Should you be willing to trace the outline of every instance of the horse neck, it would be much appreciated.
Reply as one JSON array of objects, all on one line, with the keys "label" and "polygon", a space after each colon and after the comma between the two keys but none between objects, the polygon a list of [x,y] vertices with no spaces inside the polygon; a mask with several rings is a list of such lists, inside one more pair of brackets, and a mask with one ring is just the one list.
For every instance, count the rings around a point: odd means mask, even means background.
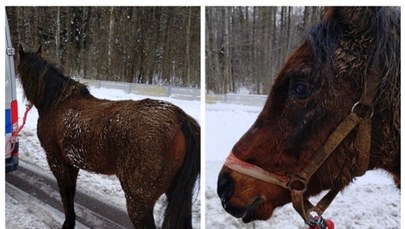
[{"label": "horse neck", "polygon": [[[377,53],[380,55],[381,77],[378,88],[377,95],[375,99],[375,104],[376,116],[373,120],[374,138],[376,143],[375,152],[371,156],[375,158],[375,167],[379,167],[387,170],[393,173],[393,167],[397,167],[397,172],[399,173],[400,138],[400,53],[400,43],[399,20],[394,17],[390,20],[393,21],[388,27],[386,32],[379,34],[380,41],[377,45],[378,49]],[[386,167],[390,167],[390,169],[386,169]],[[399,166],[392,166],[397,164]]]},{"label": "horse neck", "polygon": [[379,92],[375,107],[376,114],[373,119],[373,130],[372,137],[373,141],[370,162],[370,167],[375,168],[381,168],[395,174],[395,172],[399,173],[400,149],[400,95],[399,88],[393,90],[393,87],[383,86],[384,87],[379,88]]},{"label": "horse neck", "polygon": [[53,109],[57,105],[69,97],[76,94],[81,94],[83,93],[82,89],[84,88],[85,90],[84,92],[88,92],[87,88],[83,85],[78,82],[66,77],[62,74],[54,69],[50,68],[43,76],[43,84],[41,89],[42,93],[37,97],[39,98],[34,104],[38,110],[39,114],[40,114],[48,110]]}]

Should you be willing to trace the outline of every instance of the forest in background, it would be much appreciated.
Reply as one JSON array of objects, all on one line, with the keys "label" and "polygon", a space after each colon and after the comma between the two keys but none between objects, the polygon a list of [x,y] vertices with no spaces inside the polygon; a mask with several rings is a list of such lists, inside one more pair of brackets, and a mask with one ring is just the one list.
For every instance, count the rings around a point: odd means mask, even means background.
[{"label": "forest in background", "polygon": [[302,42],[306,32],[311,25],[320,20],[321,7],[206,7],[206,31],[205,35],[206,47],[206,87],[208,93],[216,93],[220,94],[231,93],[239,93],[245,89],[252,94],[268,94],[273,80],[288,56]]},{"label": "forest in background", "polygon": [[[102,80],[108,80],[152,84],[194,87],[200,88],[200,7],[6,7],[14,47],[21,43],[27,50],[35,51],[43,43],[46,58],[61,68],[66,75]],[[274,78],[290,53],[300,44],[308,28],[320,18],[321,7],[206,7],[206,25],[205,29],[206,55],[206,88],[208,93],[235,93],[247,91],[252,94],[267,94]]]},{"label": "forest in background", "polygon": [[12,41],[15,48],[20,43],[27,51],[36,51],[41,43],[45,52],[46,59],[58,66],[67,75],[93,79],[164,85],[195,87],[200,87],[200,7],[6,7]]}]

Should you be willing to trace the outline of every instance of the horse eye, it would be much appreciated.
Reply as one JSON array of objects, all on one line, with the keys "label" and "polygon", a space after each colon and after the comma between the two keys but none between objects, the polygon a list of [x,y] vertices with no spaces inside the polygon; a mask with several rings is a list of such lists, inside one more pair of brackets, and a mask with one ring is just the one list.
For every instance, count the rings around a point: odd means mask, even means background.
[{"label": "horse eye", "polygon": [[307,98],[310,94],[310,86],[305,82],[295,82],[292,87],[291,90],[292,95],[297,98]]}]

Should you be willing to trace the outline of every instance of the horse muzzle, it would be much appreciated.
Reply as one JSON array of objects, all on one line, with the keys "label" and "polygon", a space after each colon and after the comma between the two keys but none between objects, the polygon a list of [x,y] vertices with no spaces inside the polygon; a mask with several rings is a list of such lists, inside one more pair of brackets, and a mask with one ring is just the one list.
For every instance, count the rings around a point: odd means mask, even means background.
[{"label": "horse muzzle", "polygon": [[232,178],[229,173],[220,173],[217,184],[217,193],[221,200],[221,202],[225,209],[225,207],[226,203],[230,200],[233,195],[235,186]]},{"label": "horse muzzle", "polygon": [[264,199],[261,197],[255,197],[251,203],[246,206],[242,207],[231,205],[230,200],[234,194],[234,190],[235,186],[232,178],[229,173],[220,173],[218,180],[217,192],[219,197],[220,197],[221,203],[224,209],[230,214],[236,218],[242,218],[243,222],[246,223],[250,222],[256,219],[256,211],[263,202],[264,204]]}]

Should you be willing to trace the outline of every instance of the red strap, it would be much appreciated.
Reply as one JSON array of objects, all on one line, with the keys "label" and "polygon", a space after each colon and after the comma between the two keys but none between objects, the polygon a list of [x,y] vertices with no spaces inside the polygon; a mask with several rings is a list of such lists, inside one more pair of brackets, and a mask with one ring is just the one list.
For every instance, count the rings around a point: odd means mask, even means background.
[{"label": "red strap", "polygon": [[14,132],[13,132],[12,136],[17,137],[18,135],[22,130],[26,123],[26,118],[27,120],[28,113],[31,109],[33,105],[34,104],[30,103],[26,106],[26,110],[23,117],[23,121],[22,125],[18,127],[18,129]]},{"label": "red strap", "polygon": [[289,189],[288,185],[289,181],[289,177],[287,176],[279,175],[272,173],[269,172],[259,167],[241,160],[236,157],[233,153],[232,150],[226,159],[224,165],[233,170],[245,175],[270,183],[278,185],[285,188],[285,189]]},{"label": "red strap", "polygon": [[31,109],[33,105],[34,104],[30,103],[26,106],[26,110],[23,117],[23,121],[22,125],[18,127],[16,131],[13,132],[11,137],[9,139],[6,144],[6,151],[7,153],[5,155],[6,158],[11,155],[14,150],[15,146],[15,144],[12,144],[11,150],[7,151],[8,145],[12,142],[14,142],[15,143],[19,133],[21,132],[24,127],[26,123],[26,118],[27,120],[28,113]]}]

